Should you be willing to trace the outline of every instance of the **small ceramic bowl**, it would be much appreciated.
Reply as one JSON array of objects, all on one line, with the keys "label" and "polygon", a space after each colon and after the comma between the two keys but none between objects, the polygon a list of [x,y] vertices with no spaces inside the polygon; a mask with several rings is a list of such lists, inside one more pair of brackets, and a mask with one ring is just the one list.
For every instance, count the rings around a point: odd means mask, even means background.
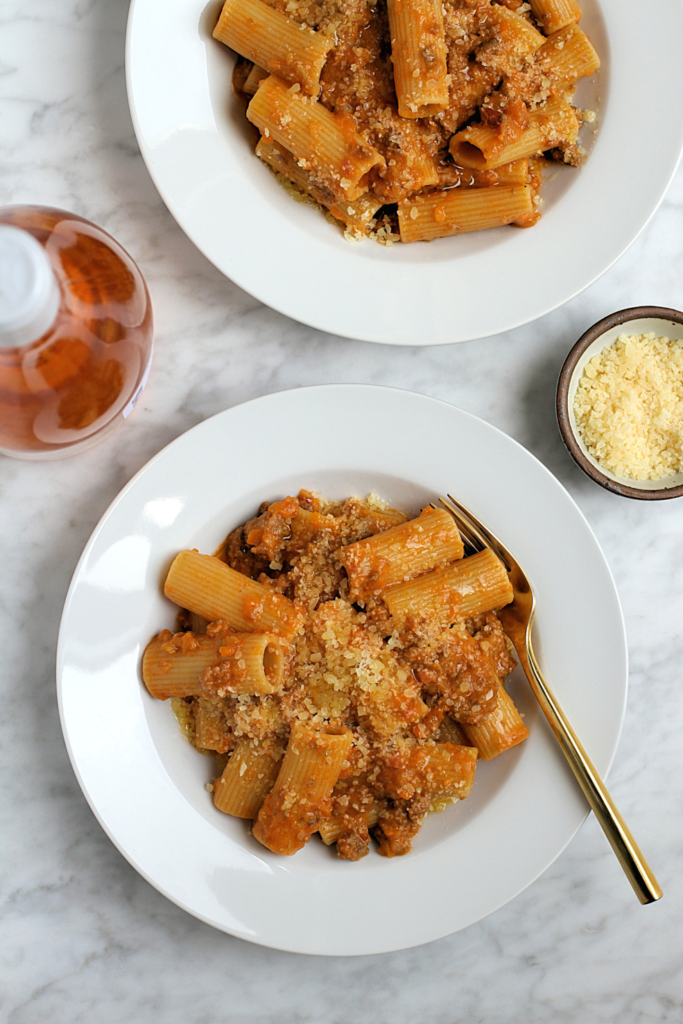
[{"label": "small ceramic bowl", "polygon": [[652,332],[658,337],[683,339],[683,312],[670,308],[642,306],[618,311],[594,324],[577,342],[571,350],[560,373],[557,391],[557,415],[559,428],[566,447],[578,465],[592,480],[611,491],[622,496],[647,500],[671,498],[683,496],[683,472],[655,480],[637,481],[627,477],[618,477],[599,464],[587,450],[578,432],[573,410],[577,387],[585,366],[592,357],[611,344],[622,334],[641,334]]}]

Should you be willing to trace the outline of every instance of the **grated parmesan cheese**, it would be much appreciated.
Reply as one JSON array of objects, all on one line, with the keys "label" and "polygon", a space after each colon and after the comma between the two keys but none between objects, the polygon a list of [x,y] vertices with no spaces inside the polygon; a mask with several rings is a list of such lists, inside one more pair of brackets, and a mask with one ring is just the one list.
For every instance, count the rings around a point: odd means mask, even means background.
[{"label": "grated parmesan cheese", "polygon": [[640,335],[620,335],[615,342],[594,356],[586,365],[578,386],[574,402],[574,414],[579,434],[592,457],[614,475],[639,480],[654,480],[683,471],[683,341],[647,334]]}]

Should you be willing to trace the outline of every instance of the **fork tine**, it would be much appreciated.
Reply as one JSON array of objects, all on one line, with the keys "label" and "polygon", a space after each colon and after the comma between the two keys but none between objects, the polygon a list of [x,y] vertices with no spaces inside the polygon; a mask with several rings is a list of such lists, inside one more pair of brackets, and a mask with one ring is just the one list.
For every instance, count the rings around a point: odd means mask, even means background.
[{"label": "fork tine", "polygon": [[447,495],[447,498],[440,497],[439,500],[442,506],[454,516],[462,528],[464,527],[473,546],[479,551],[489,546],[487,539],[483,531],[479,529],[476,522],[469,514],[451,495]]},{"label": "fork tine", "polygon": [[[471,512],[450,494],[446,494],[448,501],[457,511],[459,518],[465,520],[472,531],[479,540],[483,547],[490,547],[505,566],[508,572],[512,571],[512,566],[505,547]],[[448,507],[444,500],[440,498],[441,503],[453,514],[454,509]]]},{"label": "fork tine", "polygon": [[[478,553],[482,550],[482,546],[469,534],[469,531],[463,520],[459,517],[457,517],[456,522],[464,542],[465,553],[474,554]],[[449,513],[455,518],[454,513]]]},{"label": "fork tine", "polygon": [[[450,506],[443,498],[439,498],[439,503],[448,514],[454,519],[460,535],[465,546],[465,550],[475,554],[481,550],[481,545],[473,533],[468,524],[458,511]],[[435,505],[433,501],[430,506],[434,509],[438,509],[438,505]]]},{"label": "fork tine", "polygon": [[[482,550],[482,545],[474,534],[465,520],[454,507],[449,507],[449,503],[440,497],[439,502],[443,507],[453,518],[463,540],[465,547],[471,550],[472,553],[476,553]],[[432,502],[431,504],[433,508],[437,509],[437,505]]]}]

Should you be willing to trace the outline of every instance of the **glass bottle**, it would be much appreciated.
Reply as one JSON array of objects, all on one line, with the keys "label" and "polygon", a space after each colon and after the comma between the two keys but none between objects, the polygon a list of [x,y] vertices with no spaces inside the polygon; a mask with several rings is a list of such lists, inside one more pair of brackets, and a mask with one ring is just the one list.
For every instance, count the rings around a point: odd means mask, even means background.
[{"label": "glass bottle", "polygon": [[44,459],[68,456],[95,444],[128,417],[148,379],[153,347],[153,324],[150,297],[138,267],[122,247],[102,229],[80,217],[58,209],[35,206],[15,206],[0,209],[0,453],[21,458]]}]

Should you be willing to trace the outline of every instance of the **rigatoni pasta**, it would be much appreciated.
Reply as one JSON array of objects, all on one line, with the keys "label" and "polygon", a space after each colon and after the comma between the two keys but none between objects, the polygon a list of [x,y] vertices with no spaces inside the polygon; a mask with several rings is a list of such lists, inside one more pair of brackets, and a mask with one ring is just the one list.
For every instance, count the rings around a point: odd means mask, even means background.
[{"label": "rigatoni pasta", "polygon": [[530,0],[530,5],[535,17],[546,34],[551,34],[568,25],[579,21],[582,15],[582,10],[577,0]]},{"label": "rigatoni pasta", "polygon": [[369,4],[364,0],[320,0],[313,6],[309,0],[226,0],[213,35],[241,55],[233,77],[235,88],[248,103],[247,116],[260,133],[255,154],[275,172],[290,193],[332,214],[350,240],[370,237],[386,245],[422,241],[509,225],[528,228],[539,219],[541,172],[548,159],[577,167],[586,155],[578,139],[583,114],[571,104],[578,79],[595,74],[601,61],[578,22],[582,11],[576,0],[457,0],[387,0],[386,4]]},{"label": "rigatoni pasta", "polygon": [[201,677],[204,671],[219,661],[220,637],[209,637],[190,631],[174,634],[164,629],[158,636],[152,639],[146,648],[143,656],[142,669],[143,680],[151,695],[161,700],[171,698],[197,696],[201,694]]},{"label": "rigatoni pasta", "polygon": [[242,91],[247,95],[251,96],[255,94],[260,83],[263,79],[268,77],[270,73],[254,63],[245,78],[242,87]]},{"label": "rigatoni pasta", "polygon": [[322,104],[306,97],[288,87],[282,79],[272,74],[260,84],[247,110],[247,117],[267,139],[272,139],[290,151],[300,166],[310,171],[312,179],[328,188],[337,199],[356,200],[367,191],[367,175],[372,168],[384,163],[384,158],[356,132],[353,122],[345,113],[333,114]]},{"label": "rigatoni pasta", "polygon": [[447,52],[441,0],[387,0],[387,10],[391,43],[391,51],[399,116],[409,118],[429,117],[446,109],[449,101],[449,84],[447,62]]},{"label": "rigatoni pasta", "polygon": [[513,600],[512,586],[504,566],[489,548],[445,568],[427,573],[414,580],[391,587],[384,593],[384,600],[395,622],[403,624],[409,620],[432,619],[448,624],[462,618],[475,616],[503,607]]},{"label": "rigatoni pasta", "polygon": [[346,570],[350,583],[350,595],[353,601],[377,597],[389,587],[461,558],[464,553],[463,541],[451,515],[446,511],[427,508],[420,517],[353,544],[345,546],[340,555],[340,561]]},{"label": "rigatoni pasta", "polygon": [[474,125],[453,136],[448,147],[456,162],[465,167],[490,170],[504,164],[533,156],[562,142],[574,144],[578,136],[579,122],[573,108],[561,99],[556,98],[541,105],[528,116],[528,125],[510,140],[500,129],[484,125]]},{"label": "rigatoni pasta", "polygon": [[291,85],[296,83],[305,93],[316,96],[319,90],[319,77],[327,55],[334,41],[322,33],[318,33],[298,24],[261,0],[225,0],[218,22],[213,32],[214,38],[227,45],[269,73],[276,74]]},{"label": "rigatoni pasta", "polygon": [[[175,634],[164,630],[150,642],[143,658],[143,679],[153,697],[170,698],[186,735],[200,752],[213,754],[221,766],[212,788],[216,811],[253,821],[252,838],[278,855],[292,856],[318,832],[324,844],[335,844],[339,857],[355,861],[367,853],[373,837],[384,857],[407,854],[426,814],[470,796],[479,760],[487,760],[522,741],[528,732],[501,682],[515,666],[496,611],[513,597],[506,569],[490,550],[465,556],[462,539],[449,513],[429,507],[412,520],[373,497],[333,502],[303,491],[262,506],[254,518],[231,532],[212,557],[185,550],[172,562],[164,590],[182,604]],[[204,628],[203,634],[187,628],[190,623]]]},{"label": "rigatoni pasta", "polygon": [[536,64],[539,72],[546,75],[548,79],[557,88],[582,78],[595,74],[601,64],[596,51],[586,34],[574,23],[552,34],[537,53]]},{"label": "rigatoni pasta", "polygon": [[398,204],[398,219],[402,238],[406,241],[428,241],[437,238],[511,224],[521,220],[533,211],[533,198],[530,186],[525,184],[502,187],[478,188],[419,194]]},{"label": "rigatoni pasta", "polygon": [[235,746],[230,759],[222,774],[215,782],[213,788],[213,797],[216,808],[224,813],[241,818],[253,819],[257,816],[266,797],[272,788],[279,773],[282,751],[263,748],[252,739],[243,739]]},{"label": "rigatoni pasta", "polygon": [[499,166],[495,168],[496,184],[501,185],[506,185],[523,186],[529,183],[530,163],[529,158],[522,158]]},{"label": "rigatoni pasta", "polygon": [[[331,815],[320,823],[319,830],[320,836],[325,845],[331,845],[337,842],[344,831],[344,815],[336,816]],[[377,825],[379,820],[379,808],[373,801],[368,807],[363,809],[360,816],[367,829],[371,828]]]},{"label": "rigatoni pasta", "polygon": [[284,642],[278,635],[269,633],[235,633],[224,638],[219,648],[220,660],[202,673],[202,693],[223,697],[229,693],[240,693],[252,695],[269,694],[277,691],[283,680],[286,655]]},{"label": "rigatoni pasta", "polygon": [[210,624],[208,634],[195,634],[191,631],[173,635],[167,630],[163,631],[148,644],[143,657],[143,680],[150,693],[159,699],[229,693],[262,694],[275,692],[282,681],[286,653],[282,638],[275,634],[234,633],[225,621]]},{"label": "rigatoni pasta", "polygon": [[299,165],[293,155],[280,145],[262,137],[256,146],[256,155],[274,170],[299,187],[333,215],[337,219],[356,231],[363,232],[366,228],[382,204],[372,193],[366,193],[354,201],[337,198],[332,191],[323,184],[316,183],[312,173]]},{"label": "rigatoni pasta", "polygon": [[222,709],[210,700],[199,698],[193,704],[194,736],[194,744],[198,749],[223,754],[229,752],[233,746],[233,736],[225,715]]},{"label": "rigatoni pasta", "polygon": [[447,742],[435,742],[412,748],[406,757],[393,764],[382,769],[381,778],[390,798],[396,800],[411,798],[417,789],[422,797],[457,797],[464,800],[470,794],[474,781],[478,752],[476,747],[457,745]]},{"label": "rigatoni pasta", "polygon": [[[517,58],[524,57],[528,58],[536,52],[545,42],[545,36],[535,28],[531,20],[523,15],[500,4],[491,7],[488,13],[489,20],[496,28],[496,49],[503,52],[492,57],[493,61],[504,66],[510,54],[514,54]],[[492,55],[489,55],[489,63]]]},{"label": "rigatoni pasta", "polygon": [[275,853],[291,855],[303,847],[313,833],[317,831],[322,820],[329,815],[331,807],[331,795],[351,748],[353,739],[349,728],[332,731],[314,728],[297,721],[292,727],[286,752],[273,788],[266,797],[253,827],[253,833],[256,839]]},{"label": "rigatoni pasta", "polygon": [[296,633],[301,624],[301,613],[287,598],[234,570],[217,558],[189,550],[180,553],[172,564],[165,582],[164,593],[172,601],[212,622],[223,619],[235,630],[246,632],[269,630],[289,639]]},{"label": "rigatoni pasta", "polygon": [[490,760],[526,739],[529,733],[512,699],[500,683],[499,685],[497,708],[485,716],[478,724],[468,724],[464,723],[462,727],[468,739],[477,749],[480,757],[484,760]]}]

